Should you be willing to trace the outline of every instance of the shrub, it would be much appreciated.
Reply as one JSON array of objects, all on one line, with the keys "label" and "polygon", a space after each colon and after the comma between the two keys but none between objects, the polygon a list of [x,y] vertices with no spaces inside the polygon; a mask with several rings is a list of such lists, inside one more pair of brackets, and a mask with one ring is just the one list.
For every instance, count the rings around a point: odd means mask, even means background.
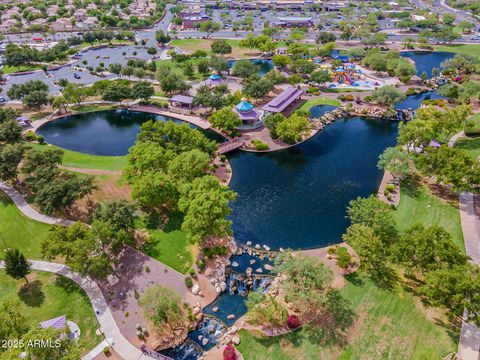
[{"label": "shrub", "polygon": [[329,255],[333,255],[336,254],[337,250],[337,247],[335,246],[330,246],[329,248],[328,246],[327,252]]},{"label": "shrub", "polygon": [[269,149],[269,145],[258,139],[254,139],[253,141],[252,139],[252,144],[254,145],[255,149],[260,151],[264,150],[268,150]]},{"label": "shrub", "polygon": [[43,144],[45,142],[44,137],[45,136],[40,135],[36,137],[36,141],[37,140],[39,144]]},{"label": "shrub", "polygon": [[227,255],[228,251],[226,247],[224,246],[214,246],[210,248],[207,248],[209,247],[203,249],[204,256],[206,256],[208,258],[213,258],[214,256]]},{"label": "shrub", "polygon": [[32,131],[30,131],[25,135],[25,139],[28,141],[35,141],[37,138],[36,134]]},{"label": "shrub", "polygon": [[150,270],[149,266],[145,266],[145,271],[148,273],[150,273],[151,270]]},{"label": "shrub", "polygon": [[190,269],[189,273],[190,275],[193,279],[197,279],[197,275],[194,269]]},{"label": "shrub", "polygon": [[197,266],[200,271],[204,271],[202,270],[204,269],[206,264],[205,263],[203,260],[197,260],[196,263]]},{"label": "shrub", "polygon": [[355,99],[353,95],[349,94],[345,96],[346,101],[354,101]]},{"label": "shrub", "polygon": [[187,288],[191,288],[193,285],[193,281],[191,277],[186,277],[185,280],[185,285]]},{"label": "shrub", "polygon": [[385,196],[389,194],[390,192],[390,190],[386,188],[385,188],[383,192],[383,193]]},{"label": "shrub", "polygon": [[348,251],[345,247],[340,247],[337,252],[337,265],[341,267],[342,268],[347,268],[349,265],[351,261],[351,256]]},{"label": "shrub", "polygon": [[235,349],[231,344],[227,344],[223,351],[223,360],[235,360],[237,359],[235,351]]},{"label": "shrub", "polygon": [[338,100],[343,101],[347,100],[346,99],[346,96],[342,94],[341,93],[338,97]]},{"label": "shrub", "polygon": [[388,191],[393,191],[395,189],[395,185],[393,184],[388,184],[387,183],[386,188]]},{"label": "shrub", "polygon": [[226,161],[226,156],[224,155],[220,155],[220,159],[223,163],[224,162]]},{"label": "shrub", "polygon": [[110,356],[111,351],[110,353],[110,349],[109,347],[105,347],[103,350],[103,353],[108,356],[109,354]]},{"label": "shrub", "polygon": [[295,329],[299,327],[300,325],[300,321],[297,315],[291,314],[293,315],[288,315],[287,324],[287,326],[291,329]]}]

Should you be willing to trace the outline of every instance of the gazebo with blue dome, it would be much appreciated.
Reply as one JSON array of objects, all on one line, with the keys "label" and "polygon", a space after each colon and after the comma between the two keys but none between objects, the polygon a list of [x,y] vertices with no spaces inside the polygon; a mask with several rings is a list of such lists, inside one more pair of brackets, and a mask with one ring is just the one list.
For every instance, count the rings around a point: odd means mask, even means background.
[{"label": "gazebo with blue dome", "polygon": [[218,74],[214,72],[213,72],[205,82],[206,85],[211,86],[216,86],[223,83],[223,81],[222,77]]},{"label": "gazebo with blue dome", "polygon": [[255,109],[253,105],[248,101],[246,99],[242,99],[242,101],[235,106],[233,110],[236,114],[237,113],[241,120],[244,125],[253,125],[259,121],[261,114],[260,110]]}]

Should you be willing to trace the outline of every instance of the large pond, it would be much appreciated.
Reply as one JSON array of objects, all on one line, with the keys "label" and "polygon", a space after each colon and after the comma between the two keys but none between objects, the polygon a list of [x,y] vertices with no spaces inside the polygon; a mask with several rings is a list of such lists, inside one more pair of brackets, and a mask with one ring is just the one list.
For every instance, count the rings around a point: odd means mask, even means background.
[{"label": "large pond", "polygon": [[240,152],[233,154],[229,159],[233,169],[233,177],[230,187],[238,193],[238,199],[232,204],[233,212],[231,218],[237,241],[265,244],[273,248],[312,248],[340,242],[343,233],[349,222],[345,217],[345,210],[349,201],[360,196],[367,196],[377,190],[383,174],[376,167],[379,154],[387,147],[396,143],[397,124],[386,120],[377,120],[362,118],[351,118],[337,121],[319,133],[312,139],[293,148],[268,154],[259,154]]},{"label": "large pond", "polygon": [[423,52],[407,51],[405,52],[401,52],[402,57],[403,56],[411,59],[415,62],[417,70],[417,75],[419,76],[425,71],[428,77],[431,77],[433,68],[442,69],[441,64],[444,61],[454,57],[455,54],[450,52]]},{"label": "large pond", "polygon": [[[70,150],[94,155],[117,156],[127,154],[129,148],[134,145],[138,133],[142,124],[150,120],[163,121],[173,121],[180,124],[181,120],[170,118],[164,116],[124,110],[108,110],[74,115],[61,118],[45,124],[37,130],[37,134],[43,135],[48,143]],[[203,130],[198,128],[193,125],[189,125],[193,128],[196,128],[203,132],[206,136],[214,140],[221,141],[224,139],[212,130]]]}]

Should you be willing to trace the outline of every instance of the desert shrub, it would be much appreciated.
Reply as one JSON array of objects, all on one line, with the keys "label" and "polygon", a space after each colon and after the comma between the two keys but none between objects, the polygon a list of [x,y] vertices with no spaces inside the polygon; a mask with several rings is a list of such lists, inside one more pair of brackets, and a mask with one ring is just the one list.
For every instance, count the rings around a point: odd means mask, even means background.
[{"label": "desert shrub", "polygon": [[264,150],[268,150],[269,149],[269,145],[258,139],[254,139],[253,141],[252,139],[252,144],[254,145],[255,149],[260,151]]},{"label": "desert shrub", "polygon": [[293,315],[288,315],[287,324],[287,326],[291,329],[295,329],[299,327],[300,325],[300,320],[297,315],[291,314]]},{"label": "desert shrub", "polygon": [[337,259],[337,265],[341,267],[342,268],[347,268],[349,265],[351,261],[351,256],[348,251],[345,247],[340,247],[337,252],[337,256],[336,261]]}]

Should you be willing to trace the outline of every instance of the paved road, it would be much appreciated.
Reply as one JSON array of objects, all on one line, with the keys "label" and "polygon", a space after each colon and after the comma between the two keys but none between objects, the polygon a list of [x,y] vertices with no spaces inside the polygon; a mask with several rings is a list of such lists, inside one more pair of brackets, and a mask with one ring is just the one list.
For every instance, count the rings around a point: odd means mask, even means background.
[{"label": "paved road", "polygon": [[[464,237],[466,252],[471,259],[472,263],[480,266],[480,217],[475,213],[474,200],[474,195],[469,193],[462,193],[459,198],[459,206],[462,230]],[[480,329],[476,326],[468,321],[468,313],[465,311],[463,319],[458,351],[458,356],[460,360],[478,360],[480,353]]]},{"label": "paved road", "polygon": [[34,220],[48,224],[54,225],[69,226],[75,222],[69,220],[56,218],[45,215],[40,213],[35,210],[28,204],[23,196],[16,190],[12,187],[3,182],[0,182],[0,190],[6,193],[11,199],[15,204],[20,211],[26,216]]},{"label": "paved road", "polygon": [[[117,325],[102,293],[95,281],[88,277],[83,277],[77,273],[71,271],[68,266],[61,264],[47,262],[43,261],[29,260],[33,270],[45,271],[68,277],[79,285],[86,293],[92,305],[102,332],[112,348],[125,360],[134,360],[153,359],[153,357],[148,356],[129,342],[121,333]],[[4,267],[3,262],[0,262],[0,268]]]}]

